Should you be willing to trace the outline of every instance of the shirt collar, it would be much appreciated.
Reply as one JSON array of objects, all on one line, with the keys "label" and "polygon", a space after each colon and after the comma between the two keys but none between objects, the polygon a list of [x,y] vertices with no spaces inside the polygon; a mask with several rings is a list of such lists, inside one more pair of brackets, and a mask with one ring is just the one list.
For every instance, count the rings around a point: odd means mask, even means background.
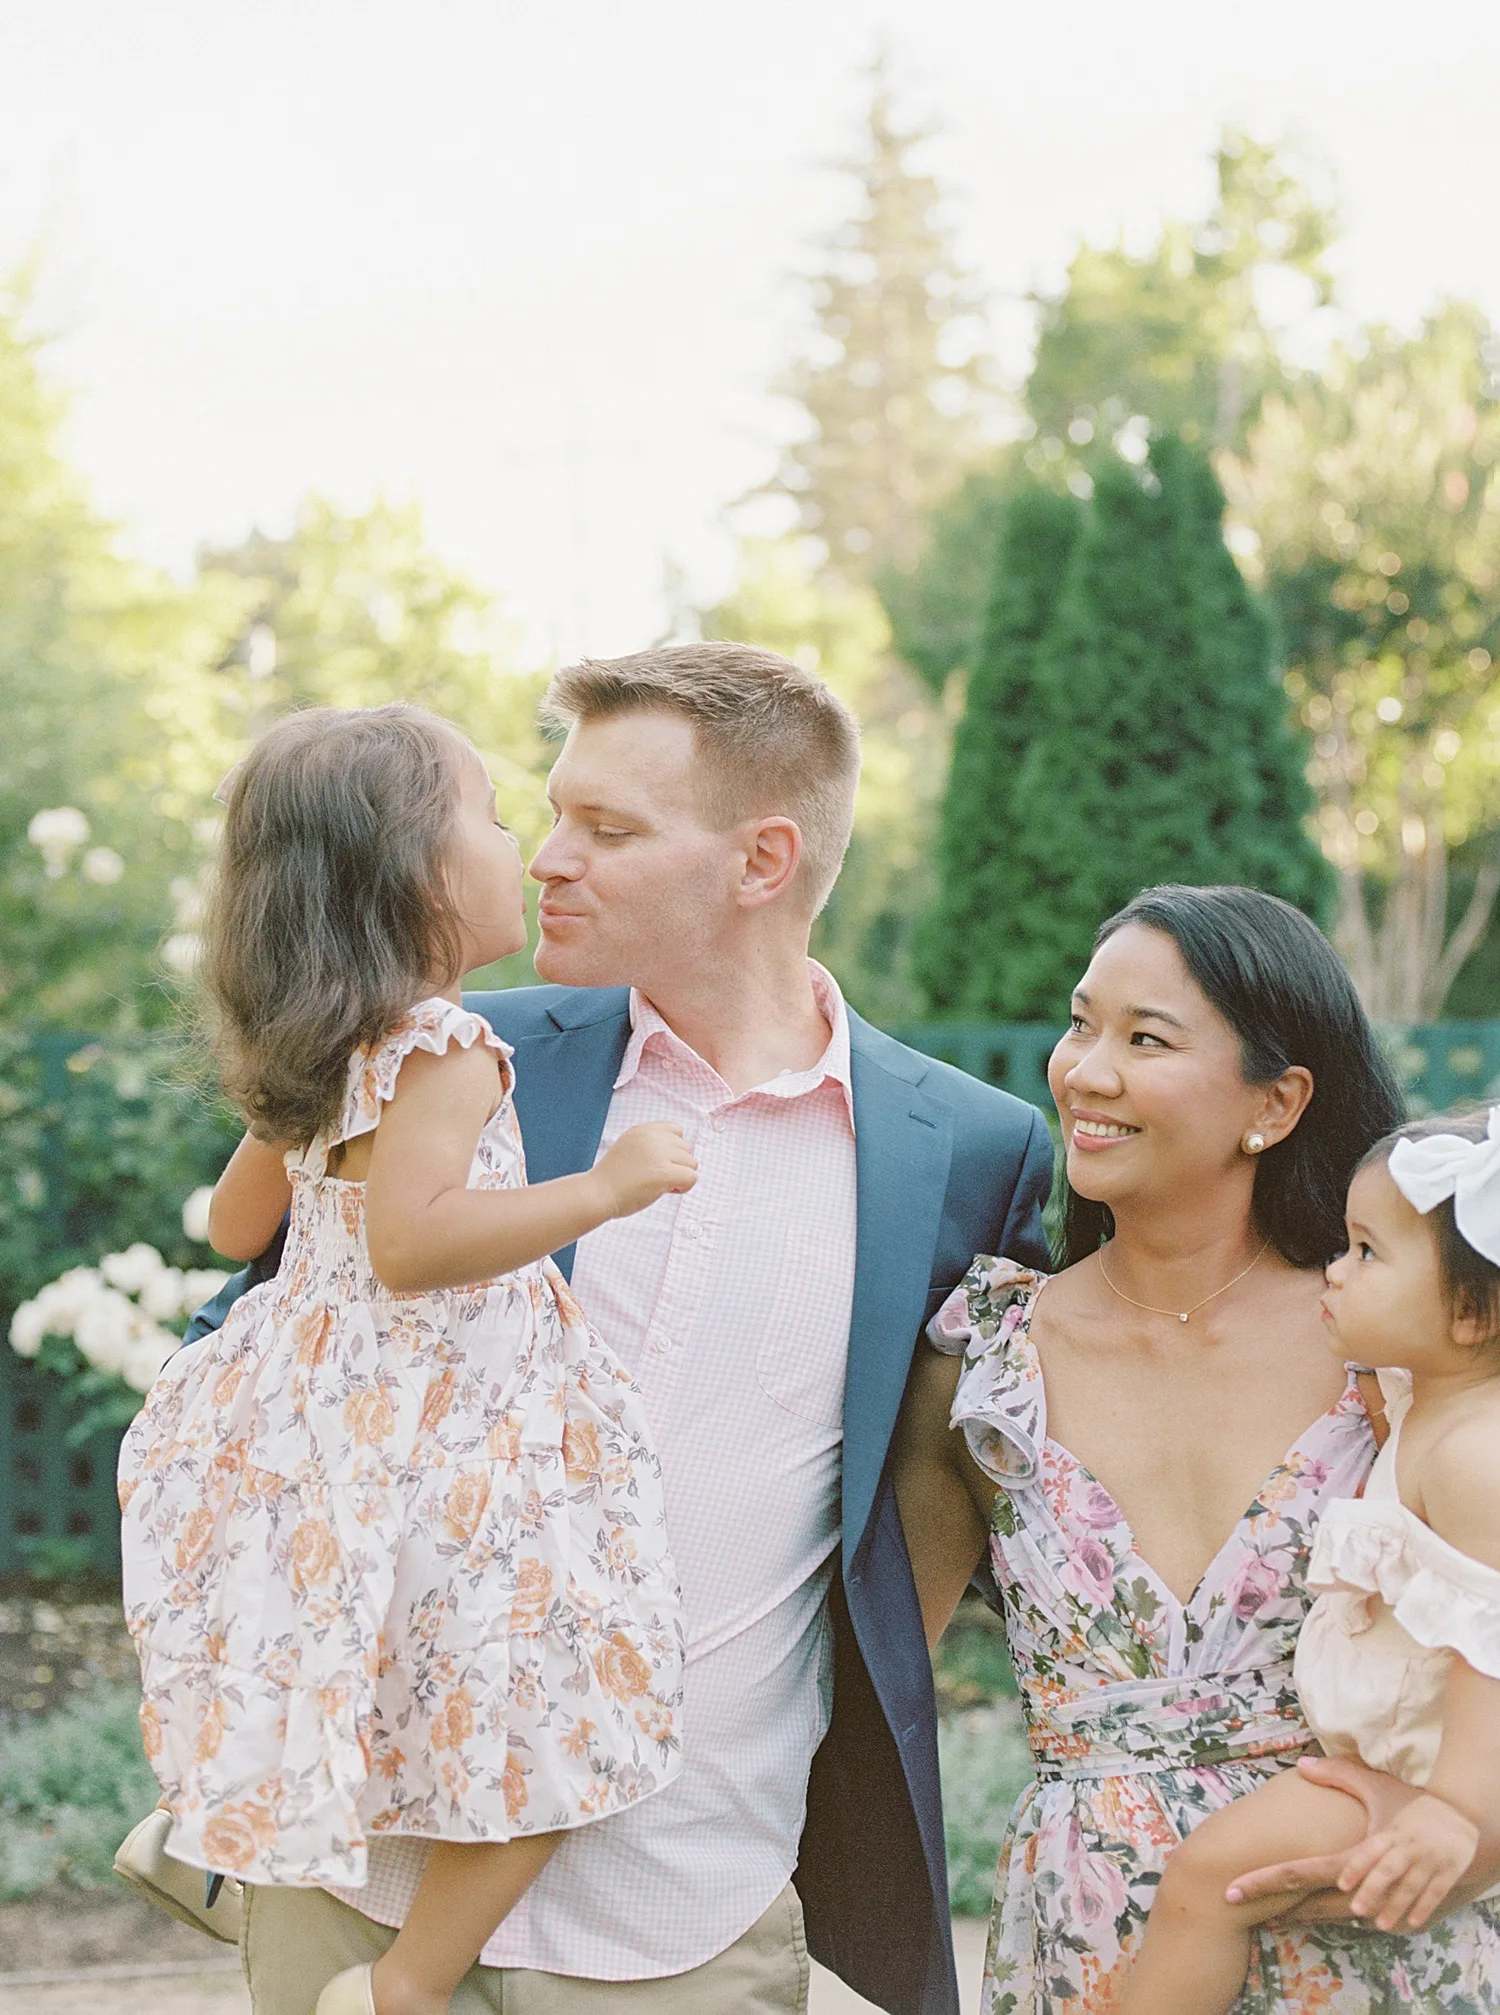
[{"label": "shirt collar", "polygon": [[[829,1079],[841,1087],[852,1127],[854,1117],[848,1013],[841,991],[830,973],[812,958],[807,962],[814,997],[832,1032],[821,1058],[805,1071],[786,1071],[762,1085],[753,1088],[754,1094],[790,1098],[802,1096]],[[712,1070],[669,1026],[653,1004],[635,988],[630,995],[631,1032],[614,1088],[619,1091],[638,1075],[648,1045],[664,1054],[674,1053],[706,1070]]]}]

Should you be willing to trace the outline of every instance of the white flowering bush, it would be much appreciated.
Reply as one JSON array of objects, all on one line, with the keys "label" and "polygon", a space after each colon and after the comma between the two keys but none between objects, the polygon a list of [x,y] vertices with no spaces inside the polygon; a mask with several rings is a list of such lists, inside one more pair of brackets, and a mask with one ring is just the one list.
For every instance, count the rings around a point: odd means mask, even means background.
[{"label": "white flowering bush", "polygon": [[11,1346],[22,1357],[37,1358],[47,1337],[68,1340],[93,1370],[120,1379],[137,1394],[147,1391],[168,1357],[179,1347],[181,1323],[222,1286],[228,1275],[214,1269],[181,1269],[167,1265],[155,1247],[139,1241],[122,1252],[105,1255],[96,1266],[72,1267],[15,1310],[10,1329]]}]

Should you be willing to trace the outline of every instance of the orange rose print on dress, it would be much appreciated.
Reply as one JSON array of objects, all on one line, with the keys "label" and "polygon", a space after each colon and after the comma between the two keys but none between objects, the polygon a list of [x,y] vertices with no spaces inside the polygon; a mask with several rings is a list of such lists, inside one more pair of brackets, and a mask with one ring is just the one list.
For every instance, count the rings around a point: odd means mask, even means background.
[{"label": "orange rose print on dress", "polygon": [[161,1713],[154,1701],[147,1699],[142,1701],[138,1716],[144,1754],[148,1761],[153,1761],[162,1753],[163,1741]]},{"label": "orange rose print on dress", "polygon": [[218,1407],[227,1407],[233,1399],[244,1376],[244,1366],[240,1363],[233,1363],[226,1367],[217,1380],[213,1389],[213,1403]]},{"label": "orange rose print on dress", "polygon": [[673,1718],[670,1711],[660,1702],[654,1702],[645,1709],[638,1708],[635,1712],[636,1723],[649,1740],[659,1745],[669,1741],[673,1730]]},{"label": "orange rose print on dress", "polygon": [[562,1738],[562,1745],[567,1754],[574,1756],[582,1756],[586,1754],[590,1742],[597,1731],[595,1724],[584,1716]]},{"label": "orange rose print on dress", "polygon": [[593,1423],[586,1421],[568,1421],[563,1428],[562,1447],[565,1472],[569,1484],[575,1487],[596,1480],[601,1464],[601,1455],[597,1431]]},{"label": "orange rose print on dress", "polygon": [[489,1456],[512,1466],[518,1462],[521,1452],[521,1417],[513,1412],[509,1412],[492,1427],[487,1438],[486,1451]]},{"label": "orange rose print on dress", "polygon": [[344,1426],[350,1430],[356,1447],[378,1447],[390,1440],[395,1428],[395,1413],[387,1394],[377,1386],[351,1394],[345,1403],[342,1417]]},{"label": "orange rose print on dress", "polygon": [[454,1371],[446,1368],[427,1388],[419,1423],[422,1433],[434,1433],[453,1406],[456,1381]]},{"label": "orange rose print on dress", "polygon": [[246,1801],[228,1807],[206,1822],[202,1831],[202,1847],[212,1866],[221,1872],[234,1873],[250,1866],[258,1851],[274,1842],[277,1830],[274,1817],[268,1806]]},{"label": "orange rose print on dress", "polygon": [[473,1539],[489,1497],[487,1478],[480,1471],[470,1469],[455,1478],[449,1489],[444,1508],[445,1527],[455,1539],[466,1542]]},{"label": "orange rose print on dress", "polygon": [[636,1700],[649,1692],[651,1677],[650,1666],[628,1637],[617,1631],[594,1654],[594,1664],[602,1687],[615,1698],[625,1702]]},{"label": "orange rose print on dress", "polygon": [[516,1754],[512,1751],[507,1758],[502,1777],[502,1787],[508,1817],[513,1823],[517,1822],[529,1801],[525,1783],[525,1772]]},{"label": "orange rose print on dress", "polygon": [[516,1590],[513,1598],[511,1620],[511,1631],[521,1635],[533,1635],[541,1630],[553,1598],[553,1578],[551,1568],[533,1557],[521,1561],[518,1569]]},{"label": "orange rose print on dress", "polygon": [[212,1537],[215,1521],[213,1510],[200,1506],[187,1514],[180,1526],[174,1560],[178,1572],[187,1572],[203,1558]]},{"label": "orange rose print on dress", "polygon": [[289,1335],[295,1346],[296,1362],[301,1367],[312,1367],[321,1364],[334,1327],[334,1317],[332,1309],[326,1305],[319,1305],[293,1317],[288,1326]]},{"label": "orange rose print on dress", "polygon": [[472,1738],[474,1732],[473,1695],[466,1686],[449,1694],[432,1720],[429,1738],[433,1747],[440,1750],[457,1748]]},{"label": "orange rose print on dress", "polygon": [[293,1584],[303,1591],[320,1586],[328,1580],[339,1562],[339,1550],[334,1535],[325,1520],[309,1517],[301,1520],[293,1531],[290,1548],[290,1560]]},{"label": "orange rose print on dress", "polygon": [[200,1716],[193,1750],[194,1762],[200,1765],[214,1758],[219,1752],[229,1717],[225,1702],[219,1697],[207,1704]]}]

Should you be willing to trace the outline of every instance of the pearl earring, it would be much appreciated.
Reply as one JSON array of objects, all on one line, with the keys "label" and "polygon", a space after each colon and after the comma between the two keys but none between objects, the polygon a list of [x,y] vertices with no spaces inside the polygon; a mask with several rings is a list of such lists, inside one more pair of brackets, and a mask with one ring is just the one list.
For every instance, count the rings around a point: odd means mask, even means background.
[{"label": "pearl earring", "polygon": [[1258,1154],[1264,1150],[1266,1143],[1263,1135],[1258,1132],[1252,1132],[1246,1136],[1244,1143],[1244,1152],[1253,1155]]}]

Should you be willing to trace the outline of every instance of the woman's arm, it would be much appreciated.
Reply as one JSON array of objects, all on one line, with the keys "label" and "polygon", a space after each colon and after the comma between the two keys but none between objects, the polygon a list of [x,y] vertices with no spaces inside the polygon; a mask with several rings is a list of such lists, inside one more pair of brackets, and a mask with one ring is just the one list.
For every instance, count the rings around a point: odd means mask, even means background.
[{"label": "woman's arm", "polygon": [[210,1246],[225,1258],[242,1262],[257,1259],[272,1241],[289,1206],[292,1191],[281,1148],[245,1134],[215,1186],[210,1205],[208,1231]]},{"label": "woman's arm", "polygon": [[893,1441],[893,1479],[929,1649],[935,1648],[984,1552],[994,1488],[971,1461],[961,1436],[949,1428],[949,1417],[963,1359],[939,1354],[921,1341],[918,1347]]},{"label": "woman's arm", "polygon": [[466,1285],[511,1271],[568,1244],[607,1220],[643,1209],[664,1193],[688,1191],[696,1179],[696,1163],[678,1127],[662,1122],[631,1128],[590,1171],[519,1189],[489,1190],[467,1188],[474,1151],[500,1090],[496,1060],[487,1048],[477,1045],[433,1055],[418,1050],[407,1057],[374,1135],[366,1184],[366,1228],[371,1261],[378,1278],[394,1292],[423,1292]]}]

